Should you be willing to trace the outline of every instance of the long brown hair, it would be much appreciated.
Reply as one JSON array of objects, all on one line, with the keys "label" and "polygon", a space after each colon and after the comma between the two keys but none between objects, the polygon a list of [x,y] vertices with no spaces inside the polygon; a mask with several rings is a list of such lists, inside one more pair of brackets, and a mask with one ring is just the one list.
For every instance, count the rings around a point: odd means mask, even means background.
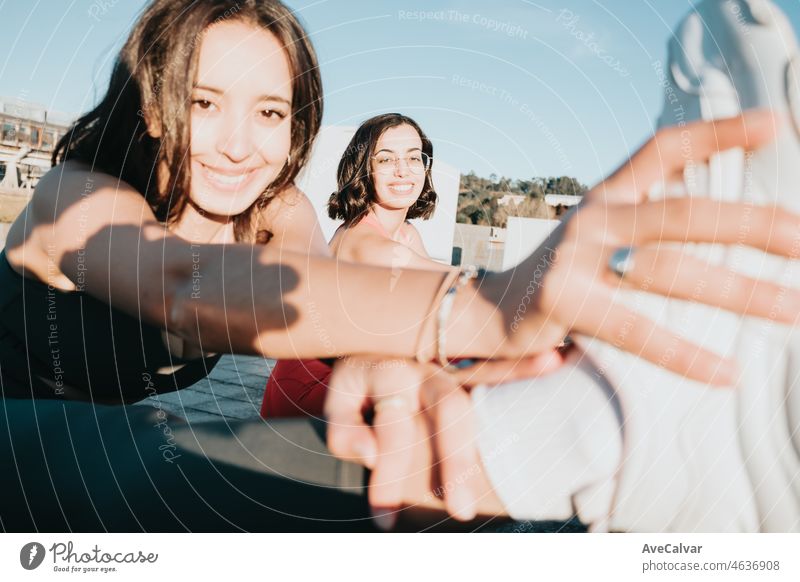
[{"label": "long brown hair", "polygon": [[[269,187],[248,210],[234,217],[236,240],[247,240],[253,237],[252,218],[255,210],[265,207],[274,196],[290,185],[307,162],[322,119],[322,85],[315,51],[304,29],[291,10],[277,0],[154,0],[141,14],[116,61],[106,95],[94,109],[78,119],[56,146],[52,159],[53,165],[68,160],[79,160],[101,171],[121,178],[143,194],[159,220],[170,224],[179,218],[187,203],[191,177],[186,159],[190,148],[190,107],[200,44],[207,27],[221,21],[243,21],[271,32],[284,47],[293,77],[290,160]],[[169,178],[168,185],[159,184],[158,173],[163,168]],[[148,134],[148,125],[158,128],[158,138]],[[261,231],[255,238],[262,242],[270,237]]]},{"label": "long brown hair", "polygon": [[[388,129],[403,125],[408,125],[414,128],[420,136],[423,152],[433,159],[433,147],[431,142],[419,126],[413,119],[398,113],[389,113],[373,117],[362,123],[353,136],[340,161],[337,172],[337,191],[330,196],[328,204],[328,213],[331,219],[343,219],[347,225],[355,222],[365,215],[376,198],[371,170],[370,161],[381,135]],[[417,218],[427,219],[433,214],[438,197],[434,190],[431,176],[432,164],[425,172],[425,179],[422,191],[416,202],[408,209],[406,217],[410,219]]]}]

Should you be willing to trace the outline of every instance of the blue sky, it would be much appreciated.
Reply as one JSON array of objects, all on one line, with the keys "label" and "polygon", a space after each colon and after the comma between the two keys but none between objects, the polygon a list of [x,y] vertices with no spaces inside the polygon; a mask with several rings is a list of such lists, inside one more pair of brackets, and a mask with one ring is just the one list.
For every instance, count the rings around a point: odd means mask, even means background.
[{"label": "blue sky", "polygon": [[[433,140],[437,155],[465,172],[503,175],[515,178],[568,174],[591,184],[610,171],[651,132],[662,102],[654,62],[666,60],[666,45],[671,30],[692,5],[689,0],[536,0],[459,1],[387,0],[287,0],[305,22],[319,54],[326,95],[325,124],[355,125],[373,114],[396,110],[414,117]],[[0,95],[37,102],[59,112],[78,113],[89,108],[103,92],[112,61],[145,0],[0,0],[0,18],[5,32],[0,36]],[[775,0],[790,18],[796,31],[800,29],[800,0]],[[607,59],[601,60],[578,36],[593,38]]]}]

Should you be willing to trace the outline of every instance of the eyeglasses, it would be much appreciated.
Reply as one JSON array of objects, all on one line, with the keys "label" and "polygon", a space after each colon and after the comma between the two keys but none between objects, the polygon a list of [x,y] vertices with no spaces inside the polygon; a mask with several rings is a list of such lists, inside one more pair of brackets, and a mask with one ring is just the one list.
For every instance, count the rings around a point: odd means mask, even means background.
[{"label": "eyeglasses", "polygon": [[376,172],[388,175],[393,174],[396,170],[401,159],[411,173],[419,175],[424,174],[430,167],[432,158],[423,152],[414,153],[402,158],[386,153],[381,153],[371,156],[375,163]]}]

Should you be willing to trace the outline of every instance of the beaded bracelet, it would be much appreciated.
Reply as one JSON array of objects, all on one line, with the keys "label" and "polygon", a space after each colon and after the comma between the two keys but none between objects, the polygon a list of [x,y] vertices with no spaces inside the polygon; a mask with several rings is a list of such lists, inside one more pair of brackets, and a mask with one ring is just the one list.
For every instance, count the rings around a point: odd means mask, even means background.
[{"label": "beaded bracelet", "polygon": [[[427,353],[427,345],[423,343],[428,328],[429,322],[435,322],[434,311],[440,304],[443,298],[453,283],[459,275],[458,271],[453,270],[445,273],[445,274],[430,305],[430,308],[423,321],[417,341],[417,348],[415,352],[415,358],[418,363],[426,363],[430,362],[430,357]],[[434,340],[438,335],[434,332]],[[436,355],[439,351],[434,350]]]},{"label": "beaded bracelet", "polygon": [[467,285],[470,280],[483,277],[485,270],[476,268],[473,264],[462,270],[457,280],[447,291],[441,301],[437,315],[437,362],[443,367],[448,366],[448,360],[446,356],[446,324],[452,311],[453,306],[456,295],[460,289]]}]

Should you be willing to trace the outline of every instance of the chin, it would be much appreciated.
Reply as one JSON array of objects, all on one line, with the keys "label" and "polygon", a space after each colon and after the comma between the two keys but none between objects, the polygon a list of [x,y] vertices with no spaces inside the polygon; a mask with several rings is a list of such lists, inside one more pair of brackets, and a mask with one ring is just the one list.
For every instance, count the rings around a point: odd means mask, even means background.
[{"label": "chin", "polygon": [[248,195],[240,194],[232,197],[220,198],[214,196],[192,194],[192,202],[205,213],[211,215],[232,218],[245,212],[253,205],[260,195],[260,192],[255,195]]},{"label": "chin", "polygon": [[384,203],[383,206],[389,209],[396,210],[407,210],[411,208],[418,201],[415,199],[393,199],[395,200],[390,200]]},{"label": "chin", "polygon": [[193,161],[192,185],[190,189],[192,202],[205,213],[223,217],[234,217],[248,210],[274,180],[280,171],[280,167],[271,165],[263,166],[248,172],[240,172],[239,177],[220,170],[211,171],[209,167],[197,161]]},{"label": "chin", "polygon": [[414,206],[418,200],[420,194],[416,193],[414,195],[406,196],[401,196],[393,195],[378,198],[378,205],[379,205],[387,209],[396,210],[407,210]]}]

